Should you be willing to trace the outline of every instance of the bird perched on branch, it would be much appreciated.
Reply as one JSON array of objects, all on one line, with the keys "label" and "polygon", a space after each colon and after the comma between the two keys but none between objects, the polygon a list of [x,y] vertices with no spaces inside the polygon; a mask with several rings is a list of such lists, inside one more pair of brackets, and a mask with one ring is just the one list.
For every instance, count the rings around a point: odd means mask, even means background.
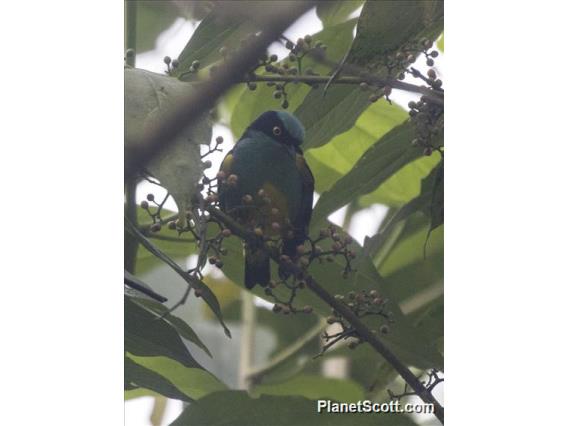
[{"label": "bird perched on branch", "polygon": [[[282,238],[282,254],[294,258],[297,254],[297,247],[303,244],[308,235],[309,223],[311,218],[314,186],[314,178],[305,160],[300,146],[303,142],[305,131],[300,121],[290,113],[283,111],[269,111],[260,115],[246,130],[235,146],[226,156],[220,168],[220,187],[219,194],[220,208],[225,212],[251,228],[259,237]],[[245,248],[245,286],[250,289],[257,284],[265,287],[270,279],[270,262],[268,253],[252,243],[246,243]],[[281,269],[280,276],[286,276]]]}]

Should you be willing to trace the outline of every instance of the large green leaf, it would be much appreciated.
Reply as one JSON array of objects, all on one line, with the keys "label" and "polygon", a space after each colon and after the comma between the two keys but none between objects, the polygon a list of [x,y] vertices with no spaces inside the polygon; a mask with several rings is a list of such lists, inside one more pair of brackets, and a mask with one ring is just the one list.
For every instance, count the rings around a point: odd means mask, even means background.
[{"label": "large green leaf", "polygon": [[230,332],[223,320],[219,303],[214,293],[200,280],[188,273],[183,269],[167,255],[161,251],[142,234],[129,220],[125,218],[125,225],[127,232],[136,238],[139,243],[169,266],[179,275],[194,289],[200,291],[203,299],[213,312],[222,326],[226,335],[229,337],[231,336]]},{"label": "large green leaf", "polygon": [[188,367],[195,368],[202,368],[189,352],[175,328],[168,323],[132,301],[129,297],[124,297],[124,310],[125,314],[124,323],[125,350],[133,354],[141,356],[163,356],[171,358],[179,362]]},{"label": "large green leaf", "polygon": [[213,426],[291,426],[343,426],[347,424],[355,426],[381,426],[385,425],[402,426],[415,424],[410,418],[400,414],[382,413],[351,413],[343,414],[322,412],[318,413],[317,402],[302,397],[286,396],[272,396],[264,395],[256,399],[249,397],[245,391],[226,391],[211,394],[191,404],[184,411],[170,426],[202,425]]},{"label": "large green leaf", "polygon": [[385,135],[369,149],[365,153],[355,165],[350,172],[337,181],[331,189],[322,194],[314,210],[312,221],[315,224],[319,224],[331,213],[358,197],[374,190],[378,187],[402,167],[422,155],[421,151],[410,144],[414,136],[414,128],[409,122],[405,123],[395,128]]},{"label": "large green leaf", "polygon": [[361,90],[358,86],[346,85],[333,85],[324,93],[324,88],[312,89],[295,113],[306,129],[305,144],[306,149],[319,147],[327,143],[336,135],[347,131],[352,127],[362,112],[370,105],[368,92]]},{"label": "large green leaf", "polygon": [[213,375],[207,371],[201,368],[189,368],[169,358],[163,357],[142,357],[129,354],[128,357],[132,359],[135,363],[145,368],[158,374],[167,380],[188,398],[192,400],[199,399],[210,393],[225,390],[228,388]]},{"label": "large green leaf", "polygon": [[[192,399],[178,389],[168,380],[159,374],[149,369],[138,364],[128,357],[125,357],[124,363],[125,383],[129,387],[134,386],[136,389],[141,388],[151,390],[169,398],[176,399],[188,402],[192,402]],[[126,395],[127,400],[130,395]],[[201,369],[196,370],[203,371]]]},{"label": "large green leaf", "polygon": [[443,28],[443,2],[436,0],[432,1],[426,0],[407,0],[403,1],[366,1],[359,18],[357,34],[346,62],[368,67],[373,66],[384,65],[384,56],[421,37],[436,38]]},{"label": "large green leaf", "polygon": [[[337,180],[351,170],[354,165],[371,145],[395,126],[407,119],[407,113],[401,108],[395,105],[390,105],[383,98],[365,110],[358,118],[355,125],[347,131],[334,137],[331,141],[323,146],[307,150],[305,155],[315,177],[316,191],[320,193],[329,190]],[[312,142],[307,139],[307,143]]]},{"label": "large green leaf", "polygon": [[218,4],[201,22],[189,41],[178,57],[179,65],[173,76],[179,76],[188,70],[193,61],[199,61],[201,67],[205,67],[223,58],[220,52],[220,47],[226,47],[229,52],[239,47],[240,40],[253,31],[254,27],[244,14],[228,16],[223,10],[222,5]]},{"label": "large green leaf", "polygon": [[355,10],[363,4],[363,0],[333,0],[331,1],[319,2],[316,7],[316,13],[324,25],[325,26],[333,25],[344,22]]},{"label": "large green leaf", "polygon": [[136,303],[143,306],[153,312],[156,313],[157,317],[161,317],[176,329],[180,336],[190,341],[199,347],[211,357],[213,357],[211,353],[192,328],[182,319],[170,313],[167,307],[153,300],[138,298],[131,299]]},{"label": "large green leaf", "polygon": [[303,374],[281,383],[265,384],[255,387],[253,391],[253,395],[296,395],[316,400],[321,399],[331,399],[336,401],[349,402],[356,402],[364,399],[364,392],[362,387],[351,380],[326,378],[320,376]]},{"label": "large green leaf", "polygon": [[394,230],[399,226],[399,222],[404,220],[420,210],[430,218],[430,230],[433,230],[443,224],[444,200],[444,191],[443,172],[444,168],[442,159],[422,181],[420,194],[414,198],[402,207],[393,215],[388,220],[381,228],[377,234],[370,238],[366,237],[364,245],[366,254],[373,256],[382,250],[384,253],[384,248],[391,238]]},{"label": "large green leaf", "polygon": [[408,202],[420,194],[421,184],[422,179],[427,176],[440,160],[440,155],[436,152],[430,156],[422,156],[408,163],[397,171],[373,191],[360,197],[359,202],[362,208],[377,203],[393,206],[399,206]]}]

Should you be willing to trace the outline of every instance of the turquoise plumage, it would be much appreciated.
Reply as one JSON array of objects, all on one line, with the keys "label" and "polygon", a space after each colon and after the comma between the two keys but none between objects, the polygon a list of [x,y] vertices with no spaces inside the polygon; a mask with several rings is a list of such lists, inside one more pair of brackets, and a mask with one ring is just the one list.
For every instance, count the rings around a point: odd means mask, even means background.
[{"label": "turquoise plumage", "polygon": [[[237,175],[237,181],[231,185],[225,184],[220,187],[220,206],[222,210],[244,222],[262,230],[264,234],[277,234],[283,238],[282,253],[292,257],[296,256],[296,247],[304,242],[307,236],[312,209],[314,182],[313,176],[304,158],[300,147],[304,138],[304,128],[297,118],[288,112],[280,111],[269,111],[262,114],[248,127],[231,152],[227,154],[221,166],[221,170],[226,176]],[[271,277],[268,254],[253,247],[245,247],[245,285],[251,289],[256,283],[266,287]],[[248,195],[256,200],[269,198],[269,205],[251,214],[251,209],[244,207],[244,198]]]}]

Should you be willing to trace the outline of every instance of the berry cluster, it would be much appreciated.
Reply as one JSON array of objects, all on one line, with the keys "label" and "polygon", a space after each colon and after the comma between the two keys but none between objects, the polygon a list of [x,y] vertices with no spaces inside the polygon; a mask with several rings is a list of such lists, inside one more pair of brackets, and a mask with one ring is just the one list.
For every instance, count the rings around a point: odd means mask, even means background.
[{"label": "berry cluster", "polygon": [[443,146],[443,139],[442,137],[444,125],[444,107],[437,104],[430,102],[425,95],[417,102],[411,101],[408,105],[410,109],[409,114],[414,125],[416,134],[416,138],[411,141],[412,145],[423,149],[424,155],[428,156],[432,154],[434,150],[442,152]]},{"label": "berry cluster", "polygon": [[[386,322],[380,326],[378,330],[371,330],[374,335],[380,333],[384,335],[390,333],[390,328],[389,324],[394,322],[393,317],[393,313],[387,310],[388,299],[383,298],[376,290],[362,290],[358,292],[351,291],[345,295],[335,295],[335,299],[344,304],[357,316],[361,318],[369,316],[381,316]],[[319,355],[321,355],[332,346],[342,340],[349,340],[348,347],[354,349],[365,341],[358,333],[336,310],[332,309],[331,315],[327,319],[327,323],[331,325],[336,324],[340,326],[340,331],[334,334],[324,333],[323,337],[326,342]]]},{"label": "berry cluster", "polygon": [[143,200],[140,205],[143,210],[145,210],[150,217],[152,221],[152,223],[149,228],[150,232],[155,233],[159,232],[161,230],[163,222],[161,215],[163,207],[166,201],[169,197],[169,193],[165,196],[161,202],[156,201],[155,195],[149,192],[146,196],[146,200]]},{"label": "berry cluster", "polygon": [[412,74],[412,72],[407,68],[416,61],[417,57],[422,52],[426,58],[426,64],[430,67],[434,66],[434,58],[438,57],[439,52],[435,50],[430,50],[433,46],[433,41],[426,38],[423,38],[417,42],[409,43],[407,47],[395,54],[395,60],[389,63],[390,67],[387,64],[387,68],[392,69],[398,68],[403,70],[398,73],[397,79],[404,80],[406,73]]},{"label": "berry cluster", "polygon": [[[310,68],[303,69],[302,64],[304,57],[308,54],[315,54],[321,57],[325,54],[327,47],[322,41],[314,41],[309,34],[304,37],[299,39],[294,43],[288,39],[284,45],[290,52],[281,62],[276,54],[269,55],[265,54],[260,58],[259,63],[249,74],[247,78],[247,86],[249,90],[254,91],[257,87],[257,82],[254,81],[256,77],[255,73],[259,68],[263,68],[265,72],[281,76],[315,76],[320,75]],[[288,94],[286,88],[290,81],[279,82],[271,81],[266,82],[268,87],[274,87],[273,98],[280,101],[280,106],[286,110],[289,106]],[[317,84],[311,84],[312,87],[317,88]],[[300,80],[291,81],[297,84]]]},{"label": "berry cluster", "polygon": [[171,75],[176,71],[179,66],[179,60],[177,59],[173,59],[173,60],[168,56],[163,57],[163,61],[166,65],[167,66],[166,73],[167,75]]}]

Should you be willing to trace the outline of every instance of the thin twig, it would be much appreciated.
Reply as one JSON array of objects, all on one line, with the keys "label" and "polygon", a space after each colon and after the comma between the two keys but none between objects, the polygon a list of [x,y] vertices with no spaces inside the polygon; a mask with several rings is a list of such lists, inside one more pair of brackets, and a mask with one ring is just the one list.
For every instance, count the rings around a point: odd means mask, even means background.
[{"label": "thin twig", "polygon": [[268,363],[249,372],[248,378],[252,383],[257,384],[262,380],[262,378],[276,369],[281,365],[296,355],[300,351],[310,342],[324,330],[327,325],[326,321],[323,318],[321,321],[309,330],[292,344],[287,346],[284,350],[272,358]]}]

